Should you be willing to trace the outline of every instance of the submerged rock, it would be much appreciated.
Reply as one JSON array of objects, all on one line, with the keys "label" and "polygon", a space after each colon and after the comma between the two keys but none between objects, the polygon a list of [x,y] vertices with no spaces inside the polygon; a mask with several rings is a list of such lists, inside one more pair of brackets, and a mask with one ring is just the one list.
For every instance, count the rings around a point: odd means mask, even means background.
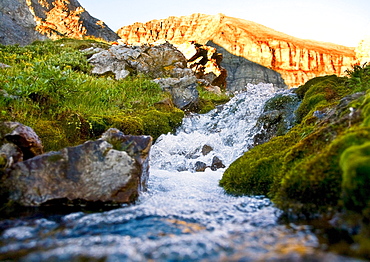
[{"label": "submerged rock", "polygon": [[212,160],[211,169],[212,170],[214,171],[220,168],[225,168],[225,166],[222,161],[222,160],[217,157],[218,156],[214,156]]},{"label": "submerged rock", "polygon": [[206,170],[207,166],[207,164],[203,162],[199,161],[198,160],[195,164],[194,170],[197,172],[204,172]]},{"label": "submerged rock", "polygon": [[15,164],[9,172],[3,179],[3,187],[8,193],[10,200],[25,206],[38,206],[54,202],[71,204],[93,202],[113,204],[131,203],[136,200],[140,191],[145,190],[148,177],[148,160],[147,156],[151,146],[152,138],[148,136],[126,136],[116,129],[110,129],[97,141],[90,141],[78,146],[65,148],[60,151],[47,153]]}]

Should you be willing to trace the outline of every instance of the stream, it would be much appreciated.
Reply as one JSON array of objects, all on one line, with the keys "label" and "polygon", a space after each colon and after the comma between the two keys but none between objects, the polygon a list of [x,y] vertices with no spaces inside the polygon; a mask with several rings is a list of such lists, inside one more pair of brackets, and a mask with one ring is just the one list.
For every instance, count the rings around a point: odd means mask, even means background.
[{"label": "stream", "polygon": [[[303,224],[281,223],[282,211],[278,209],[264,196],[238,197],[225,194],[223,189],[217,185],[226,167],[251,147],[254,135],[252,131],[265,102],[278,92],[290,92],[277,90],[271,85],[267,84],[247,85],[247,91],[234,96],[230,102],[204,115],[191,115],[185,118],[182,125],[175,134],[162,135],[152,147],[150,158],[151,164],[148,190],[142,193],[136,204],[110,210],[91,212],[78,210],[49,212],[38,210],[12,218],[0,219],[0,261],[154,261],[359,261],[352,258],[345,257],[326,251],[326,244],[320,240],[312,226]],[[219,159],[225,167],[212,170],[215,158]],[[194,172],[198,166],[205,166],[205,172]]]}]

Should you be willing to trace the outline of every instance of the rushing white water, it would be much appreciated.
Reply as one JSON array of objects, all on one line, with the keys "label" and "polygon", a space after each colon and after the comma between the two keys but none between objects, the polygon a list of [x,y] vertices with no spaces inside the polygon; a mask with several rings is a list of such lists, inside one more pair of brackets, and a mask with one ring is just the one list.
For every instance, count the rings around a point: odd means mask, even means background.
[{"label": "rushing white water", "polygon": [[[256,85],[249,85],[247,92],[236,96],[226,105],[205,115],[194,115],[185,119],[183,125],[175,135],[163,135],[153,146],[151,153],[151,166],[148,191],[141,195],[137,204],[105,212],[89,213],[78,212],[69,214],[0,221],[0,260],[39,261],[222,261],[353,261],[348,259],[318,250],[320,243],[308,226],[282,225],[278,223],[281,211],[273,206],[269,199],[262,196],[248,197],[227,196],[218,184],[224,169],[213,171],[207,169],[203,172],[193,172],[196,161],[201,161],[209,165],[215,155],[227,166],[250,147],[253,136],[249,131],[253,128],[266,100],[272,96],[275,91],[272,85]],[[213,149],[207,154],[202,154],[202,149],[205,144]]]},{"label": "rushing white water", "polygon": [[[248,84],[247,91],[237,95],[230,100],[227,104],[204,115],[192,115],[184,119],[182,127],[173,135],[169,134],[161,136],[151,150],[151,165],[154,169],[175,170],[179,171],[186,170],[194,170],[195,162],[200,161],[211,167],[213,157],[217,156],[227,166],[238,157],[242,155],[251,146],[254,134],[251,131],[255,124],[263,108],[265,102],[275,94],[276,90],[272,84],[262,84],[256,85]],[[207,155],[203,154],[202,150],[205,145],[213,148]]]}]

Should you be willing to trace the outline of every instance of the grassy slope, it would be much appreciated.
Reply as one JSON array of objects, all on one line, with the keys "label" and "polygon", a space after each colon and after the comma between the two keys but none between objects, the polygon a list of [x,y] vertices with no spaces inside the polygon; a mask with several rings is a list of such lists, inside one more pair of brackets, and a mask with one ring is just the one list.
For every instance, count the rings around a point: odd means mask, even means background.
[{"label": "grassy slope", "polygon": [[[107,43],[90,40],[79,40],[63,39],[56,41],[36,42],[31,45],[23,47],[15,46],[0,46],[0,62],[11,66],[11,68],[0,69],[0,87],[2,94],[0,98],[0,121],[18,121],[33,128],[43,141],[46,151],[53,150],[58,150],[66,146],[75,145],[99,136],[110,127],[118,128],[127,134],[137,135],[146,134],[156,138],[161,134],[170,132],[182,122],[184,112],[174,107],[169,103],[159,103],[161,101],[170,99],[170,95],[162,91],[160,87],[145,76],[134,76],[124,80],[115,81],[109,76],[96,76],[90,74],[91,69],[86,57],[80,50],[93,46],[95,47],[110,48]],[[203,106],[200,110],[210,109],[218,99],[225,99],[225,96],[214,96],[204,93],[200,101]]]}]

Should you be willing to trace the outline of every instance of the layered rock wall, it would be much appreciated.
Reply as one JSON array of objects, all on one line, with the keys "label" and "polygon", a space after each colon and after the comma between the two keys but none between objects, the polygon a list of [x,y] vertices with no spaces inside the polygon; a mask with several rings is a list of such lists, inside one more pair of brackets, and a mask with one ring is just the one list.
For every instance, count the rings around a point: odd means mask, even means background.
[{"label": "layered rock wall", "polygon": [[159,20],[153,20],[146,23],[137,23],[123,27],[117,32],[124,42],[132,44],[154,42],[160,40],[166,40],[175,44],[180,44],[187,41],[195,41],[202,44],[211,41],[222,47],[233,55],[240,56],[244,58],[280,73],[288,86],[295,87],[304,83],[309,79],[316,76],[332,74],[343,75],[345,71],[357,62],[354,49],[338,45],[308,40],[304,40],[281,33],[256,23],[240,19],[225,16],[221,14],[213,16],[200,14],[194,14],[190,16],[176,17]]}]

